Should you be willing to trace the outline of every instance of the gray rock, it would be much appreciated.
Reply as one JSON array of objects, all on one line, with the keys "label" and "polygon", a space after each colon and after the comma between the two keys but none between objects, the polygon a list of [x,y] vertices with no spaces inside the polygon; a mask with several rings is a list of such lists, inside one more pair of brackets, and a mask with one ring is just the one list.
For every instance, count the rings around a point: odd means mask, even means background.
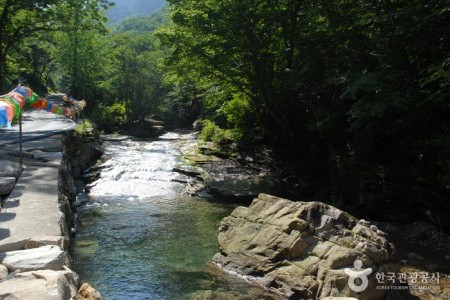
[{"label": "gray rock", "polygon": [[63,155],[61,152],[48,152],[36,151],[34,154],[34,158],[37,159],[51,160],[58,159],[62,159]]},{"label": "gray rock", "polygon": [[89,198],[87,194],[83,192],[84,193],[80,193],[76,195],[76,204],[77,206],[82,205],[83,205],[89,201]]},{"label": "gray rock", "polygon": [[0,299],[8,299],[52,300],[73,299],[77,296],[78,275],[67,268],[64,270],[57,271],[47,270],[34,271],[22,273],[18,273],[6,280],[0,281]]},{"label": "gray rock", "polygon": [[202,119],[198,119],[194,121],[192,127],[193,125],[193,129],[197,131],[201,131],[203,127],[203,121]]},{"label": "gray rock", "polygon": [[5,279],[8,275],[9,273],[7,267],[1,264],[0,265],[0,281]]},{"label": "gray rock", "polygon": [[15,237],[8,237],[8,238],[1,240],[0,249],[0,261],[2,256],[2,252],[8,252],[17,250],[22,249],[24,249],[25,245],[29,240],[29,238]]},{"label": "gray rock", "polygon": [[4,195],[8,194],[12,191],[14,187],[16,182],[16,178],[14,177],[0,177],[0,195]]},{"label": "gray rock", "polygon": [[220,223],[218,242],[220,252],[213,257],[212,261],[217,267],[246,278],[277,294],[290,299],[319,299],[336,295],[361,299],[381,299],[386,291],[377,289],[375,276],[370,276],[368,288],[358,293],[352,290],[347,283],[349,278],[345,270],[353,270],[357,266],[356,262],[360,261],[362,270],[370,268],[372,273],[376,270],[393,270],[393,265],[388,263],[394,252],[394,247],[383,237],[348,214],[334,207],[318,202],[294,202],[261,193],[249,207],[238,207]]},{"label": "gray rock", "polygon": [[50,245],[61,247],[59,248],[64,249],[64,237],[60,236],[44,236],[42,237],[38,237],[30,239],[25,245],[25,249],[32,249],[41,247],[46,246],[52,246]]},{"label": "gray rock", "polygon": [[8,160],[0,160],[0,177],[13,177],[18,178],[20,175],[22,171],[22,166],[18,163],[13,162]]},{"label": "gray rock", "polygon": [[67,254],[57,246],[46,246],[38,248],[25,250],[20,250],[3,253],[0,253],[0,262],[4,265],[11,271],[19,271],[23,272],[35,270],[45,270],[45,269],[58,271],[62,269],[68,260]]}]

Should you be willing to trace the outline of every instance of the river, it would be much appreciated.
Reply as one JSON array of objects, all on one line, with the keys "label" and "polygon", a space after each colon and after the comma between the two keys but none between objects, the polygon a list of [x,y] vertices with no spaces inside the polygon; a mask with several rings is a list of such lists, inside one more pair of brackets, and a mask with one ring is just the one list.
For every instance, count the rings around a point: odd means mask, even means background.
[{"label": "river", "polygon": [[83,282],[88,282],[102,293],[103,299],[186,299],[201,290],[218,290],[218,283],[204,272],[205,263],[218,251],[216,242],[218,222],[232,211],[237,205],[216,202],[189,196],[183,193],[187,180],[185,176],[171,171],[181,159],[181,148],[186,147],[195,142],[196,136],[191,133],[182,133],[170,132],[153,141],[139,141],[130,139],[105,142],[105,156],[109,158],[103,163],[100,178],[91,185],[88,203],[80,208],[78,213],[79,223],[73,251],[74,267]]}]

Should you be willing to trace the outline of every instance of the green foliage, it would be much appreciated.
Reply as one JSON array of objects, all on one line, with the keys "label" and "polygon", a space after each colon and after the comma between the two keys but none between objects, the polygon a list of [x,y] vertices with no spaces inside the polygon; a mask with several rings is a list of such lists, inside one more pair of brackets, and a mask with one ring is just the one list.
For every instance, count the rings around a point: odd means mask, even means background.
[{"label": "green foliage", "polygon": [[[336,0],[324,2],[289,0],[272,1],[168,0],[168,21],[164,11],[153,16],[128,18],[108,32],[105,27],[105,10],[110,2],[103,0],[70,0],[12,1],[0,0],[0,79],[9,84],[19,75],[24,75],[37,90],[53,89],[72,93],[75,98],[86,98],[88,114],[101,119],[99,123],[109,130],[114,130],[154,113],[164,114],[174,125],[187,126],[199,117],[206,119],[202,139],[221,143],[236,140],[264,141],[274,147],[296,155],[317,166],[316,177],[327,177],[327,164],[339,158],[351,160],[371,160],[389,168],[403,170],[413,177],[428,176],[442,188],[447,188],[450,175],[449,113],[450,83],[450,5],[448,1],[432,0],[425,2],[417,0],[377,1]],[[117,7],[129,7],[122,0]]]},{"label": "green foliage", "polygon": [[203,127],[200,135],[200,139],[204,141],[207,141],[214,142],[220,145],[228,144],[232,143],[235,139],[235,137],[233,131],[229,129],[227,130],[223,129],[218,126],[213,122],[209,120],[204,120],[202,123]]},{"label": "green foliage", "polygon": [[[155,42],[152,35],[155,27],[154,24],[155,20],[162,20],[157,16],[149,18],[137,18],[128,19],[123,26],[118,27],[123,29],[114,33],[112,39],[115,46],[112,50],[112,57],[114,58],[113,69],[114,76],[111,79],[112,92],[117,99],[125,102],[126,110],[126,121],[131,122],[144,119],[148,115],[154,113],[160,113],[163,109],[166,98],[167,91],[162,82],[162,73],[158,67],[158,63],[165,55],[165,50],[159,48]],[[149,24],[147,27],[142,24]]]},{"label": "green foliage", "polygon": [[126,111],[125,104],[120,102],[116,102],[108,106],[103,107],[96,113],[90,116],[100,128],[106,132],[111,133],[120,131],[126,123]]},{"label": "green foliage", "polygon": [[[239,138],[263,140],[318,164],[321,173],[329,168],[323,165],[340,157],[351,160],[370,160],[394,169],[409,170],[411,164],[429,174],[437,181],[439,176],[447,178],[450,155],[450,146],[447,142],[449,123],[449,67],[450,5],[447,1],[433,0],[428,2],[399,0],[394,2],[330,1],[325,3],[288,0],[276,1],[219,1],[169,0],[169,11],[172,22],[157,32],[157,38],[172,52],[165,60],[165,77],[174,87],[179,82],[190,82],[194,87],[182,85],[188,97],[202,99],[204,104],[203,116],[215,123],[205,123],[203,138],[210,140],[219,132],[217,125],[223,128],[233,128]],[[190,101],[180,96],[179,101]]]},{"label": "green foliage", "polygon": [[83,135],[90,134],[94,126],[89,120],[83,120],[81,123],[77,124],[77,125],[74,129],[75,132],[79,135]]},{"label": "green foliage", "polygon": [[[41,70],[49,65],[48,54],[41,45],[49,46],[48,41],[53,43],[51,35],[55,32],[65,32],[76,37],[81,31],[90,30],[105,30],[104,25],[105,19],[101,12],[110,5],[107,0],[67,0],[59,1],[51,0],[29,1],[18,1],[0,0],[0,23],[0,86],[10,85],[11,81],[17,81],[17,74],[13,68],[18,68],[21,72],[19,76],[25,75],[33,77],[33,84],[40,80],[46,81],[48,74],[48,69]],[[23,62],[24,59],[30,58],[28,49],[32,49],[32,62]],[[45,61],[40,60],[45,57]]]}]

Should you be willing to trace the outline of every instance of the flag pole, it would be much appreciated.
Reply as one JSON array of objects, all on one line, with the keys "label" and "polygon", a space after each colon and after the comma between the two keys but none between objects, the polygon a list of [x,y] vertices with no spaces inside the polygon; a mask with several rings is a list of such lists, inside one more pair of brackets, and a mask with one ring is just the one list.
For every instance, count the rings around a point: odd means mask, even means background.
[{"label": "flag pole", "polygon": [[19,161],[21,166],[23,166],[23,144],[22,127],[22,109],[19,114],[19,142],[20,146],[19,150],[20,156]]},{"label": "flag pole", "polygon": [[[19,156],[19,162],[22,167],[23,165],[23,140],[22,121],[22,114],[23,110],[21,107],[19,110]],[[18,76],[18,87],[22,85],[22,80],[19,74]]]}]

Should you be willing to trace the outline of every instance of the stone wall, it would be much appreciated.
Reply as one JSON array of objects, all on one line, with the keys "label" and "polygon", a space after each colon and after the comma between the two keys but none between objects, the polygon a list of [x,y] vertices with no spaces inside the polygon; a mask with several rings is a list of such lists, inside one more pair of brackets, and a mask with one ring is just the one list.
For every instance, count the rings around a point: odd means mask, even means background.
[{"label": "stone wall", "polygon": [[80,178],[82,171],[95,163],[102,153],[100,137],[95,130],[87,130],[81,135],[71,132],[65,133],[61,138],[55,137],[39,140],[40,150],[30,144],[25,153],[25,170],[20,174],[21,169],[13,162],[2,162],[0,176],[4,173],[15,180],[19,175],[19,180],[9,196],[1,212],[4,227],[0,228],[4,234],[0,238],[1,249],[0,254],[0,299],[29,299],[40,300],[91,299],[96,300],[101,299],[101,295],[87,283],[80,286],[79,275],[70,269],[71,261],[68,253],[75,220],[76,193],[84,188]]},{"label": "stone wall", "polygon": [[58,197],[62,207],[62,210],[65,214],[70,233],[75,226],[75,222],[76,198],[78,193],[83,192],[84,186],[83,182],[81,178],[83,171],[94,165],[103,153],[102,142],[98,132],[95,129],[89,128],[82,134],[78,134],[74,132],[68,132],[62,136],[63,156],[59,172],[59,193]]}]

